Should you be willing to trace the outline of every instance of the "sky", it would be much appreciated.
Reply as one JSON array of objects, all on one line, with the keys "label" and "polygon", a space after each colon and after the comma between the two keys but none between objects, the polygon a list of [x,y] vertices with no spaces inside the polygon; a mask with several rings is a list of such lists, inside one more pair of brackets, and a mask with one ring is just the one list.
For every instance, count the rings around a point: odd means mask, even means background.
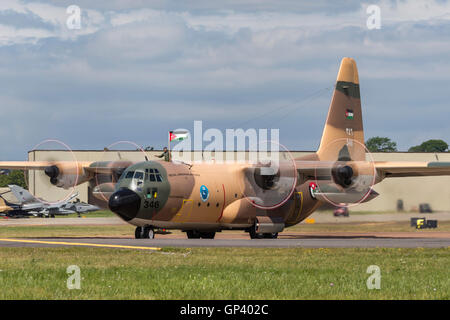
[{"label": "sky", "polygon": [[[25,160],[29,151],[46,139],[56,139],[73,149],[101,149],[122,140],[132,141],[141,146],[152,146],[159,149],[167,144],[167,131],[179,128],[193,130],[194,120],[203,120],[203,129],[275,128],[280,130],[280,142],[291,150],[316,150],[321,136],[340,62],[343,57],[353,57],[357,62],[360,81],[365,137],[386,136],[397,142],[400,151],[429,139],[442,139],[450,144],[450,3],[443,1],[346,1],[342,4],[336,1],[258,0],[211,1],[75,0],[65,1],[1,0],[0,5],[0,101],[2,110],[0,120],[1,160]],[[380,7],[380,29],[368,29],[367,22],[371,15],[366,11],[370,4]],[[73,29],[73,11],[66,11],[71,4],[80,7],[80,29]]]}]

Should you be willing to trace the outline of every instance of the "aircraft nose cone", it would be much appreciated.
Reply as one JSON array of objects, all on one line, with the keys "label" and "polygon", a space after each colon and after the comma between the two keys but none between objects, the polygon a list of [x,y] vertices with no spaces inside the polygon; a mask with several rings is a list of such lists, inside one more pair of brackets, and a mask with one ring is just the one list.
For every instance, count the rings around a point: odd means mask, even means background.
[{"label": "aircraft nose cone", "polygon": [[117,191],[113,193],[109,199],[108,205],[111,211],[117,214],[126,221],[128,221],[136,217],[138,212],[140,208],[141,199],[138,194],[131,190],[126,188],[122,188]]}]

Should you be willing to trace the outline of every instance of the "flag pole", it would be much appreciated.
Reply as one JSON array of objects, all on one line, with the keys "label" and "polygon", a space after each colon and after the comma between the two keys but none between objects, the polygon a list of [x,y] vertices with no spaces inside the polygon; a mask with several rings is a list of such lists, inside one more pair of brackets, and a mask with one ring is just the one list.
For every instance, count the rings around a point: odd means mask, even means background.
[{"label": "flag pole", "polygon": [[168,140],[168,145],[169,159],[169,163],[171,160],[171,156],[170,147],[170,143],[171,131],[169,131]]}]

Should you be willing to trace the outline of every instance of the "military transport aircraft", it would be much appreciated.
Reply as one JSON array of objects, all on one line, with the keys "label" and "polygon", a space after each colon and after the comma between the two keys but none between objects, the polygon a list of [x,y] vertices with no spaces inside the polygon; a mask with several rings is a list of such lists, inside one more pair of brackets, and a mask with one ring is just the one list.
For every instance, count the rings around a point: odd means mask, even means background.
[{"label": "military transport aircraft", "polygon": [[[98,162],[56,161],[0,162],[1,169],[43,170],[54,186],[68,189],[76,185],[87,182],[107,201],[109,208],[125,221],[136,226],[135,238],[153,238],[155,228],[178,229],[186,232],[188,238],[214,238],[216,232],[228,229],[246,230],[252,238],[274,238],[285,228],[297,224],[309,216],[323,203],[330,202],[337,205],[344,203],[351,205],[370,200],[378,195],[371,187],[384,179],[394,177],[450,175],[450,162],[399,162],[373,161],[365,149],[358,73],[355,60],[343,57],[318,151],[312,155],[291,159],[288,152],[280,152],[279,161],[267,161],[240,163],[199,163],[187,164],[170,161],[146,161],[135,163],[128,161],[104,161]],[[112,176],[109,183],[99,177],[106,175]]]},{"label": "military transport aircraft", "polygon": [[65,200],[57,203],[49,203],[35,197],[27,190],[17,185],[8,185],[10,190],[19,203],[12,203],[6,200],[3,196],[6,192],[2,193],[0,196],[0,214],[3,214],[9,217],[26,217],[30,216],[49,217],[55,217],[55,215],[66,215],[74,213],[78,213],[78,214],[100,210],[100,208],[96,206],[78,201],[70,202],[79,195],[75,193]]}]

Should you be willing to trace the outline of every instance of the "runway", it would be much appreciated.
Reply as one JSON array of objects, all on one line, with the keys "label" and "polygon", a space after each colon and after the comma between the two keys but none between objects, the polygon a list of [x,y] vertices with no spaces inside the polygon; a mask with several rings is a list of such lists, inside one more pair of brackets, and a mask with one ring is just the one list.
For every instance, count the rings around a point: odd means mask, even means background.
[{"label": "runway", "polygon": [[51,247],[74,246],[105,248],[131,249],[144,250],[160,250],[161,248],[174,247],[192,248],[197,247],[234,247],[269,248],[442,248],[450,247],[450,238],[393,238],[359,237],[310,236],[301,238],[289,239],[215,239],[211,240],[207,239],[155,239],[151,240],[147,239],[111,238],[38,238],[28,239],[4,238],[0,239],[0,247]]},{"label": "runway", "polygon": [[[231,231],[217,233],[214,240],[202,239],[186,239],[185,233],[177,232],[167,235],[157,235],[155,239],[134,239],[131,235],[120,237],[115,236],[97,237],[73,237],[67,236],[50,238],[46,237],[31,237],[20,238],[16,237],[0,236],[0,248],[5,247],[65,247],[69,246],[84,247],[130,249],[153,251],[169,247],[182,247],[186,248],[203,247],[240,247],[263,248],[396,248],[435,248],[450,247],[450,232],[445,231],[423,232],[351,232],[347,231],[335,232],[305,232],[287,230],[280,234],[278,239],[271,239],[251,240],[247,233],[239,231],[235,232]],[[91,218],[27,219],[0,219],[0,226],[73,226],[77,225],[92,226],[128,225],[118,217]],[[317,222],[338,224],[343,223],[352,223],[372,221],[408,221],[413,214],[383,214],[355,215],[348,218],[336,218],[329,214],[319,214],[313,216]],[[449,220],[450,213],[436,213],[431,217],[441,220]]]},{"label": "runway", "polygon": [[[314,219],[316,223],[332,223],[336,224],[347,223],[372,222],[404,221],[408,223],[412,217],[424,217],[427,219],[434,219],[440,221],[450,221],[450,212],[439,212],[430,214],[416,213],[391,213],[357,214],[351,215],[348,217],[335,217],[330,213],[318,212],[309,217]],[[117,216],[107,217],[87,217],[85,218],[62,218],[48,219],[40,218],[18,219],[0,219],[0,226],[26,226],[57,225],[126,225],[128,224]]]}]

